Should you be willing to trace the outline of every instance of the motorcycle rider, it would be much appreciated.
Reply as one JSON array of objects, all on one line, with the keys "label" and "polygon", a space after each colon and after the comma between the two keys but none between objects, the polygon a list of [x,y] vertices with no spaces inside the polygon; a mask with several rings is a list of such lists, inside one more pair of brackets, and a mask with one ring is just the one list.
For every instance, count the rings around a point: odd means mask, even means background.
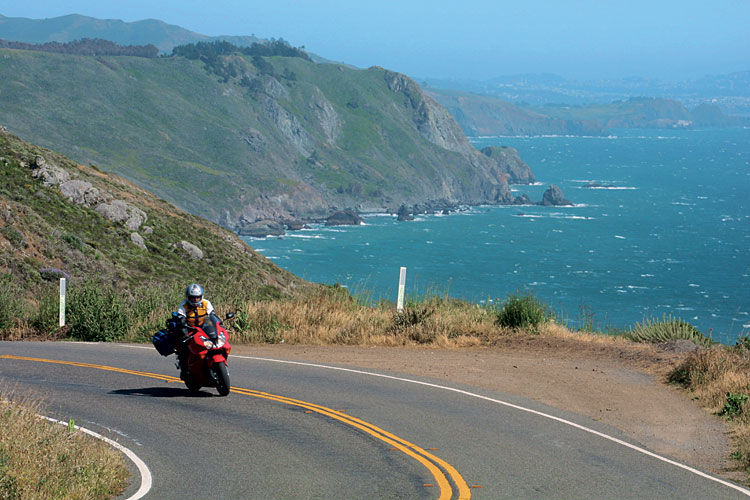
[{"label": "motorcycle rider", "polygon": [[[188,326],[202,328],[205,333],[211,337],[216,336],[216,325],[221,323],[216,315],[213,307],[210,301],[203,298],[204,292],[203,287],[196,283],[190,283],[185,290],[185,299],[178,307],[177,314],[181,321],[179,328],[179,333],[182,340],[189,334]],[[177,342],[177,353],[180,369],[180,376],[184,381],[188,368],[188,351],[183,341]]]}]

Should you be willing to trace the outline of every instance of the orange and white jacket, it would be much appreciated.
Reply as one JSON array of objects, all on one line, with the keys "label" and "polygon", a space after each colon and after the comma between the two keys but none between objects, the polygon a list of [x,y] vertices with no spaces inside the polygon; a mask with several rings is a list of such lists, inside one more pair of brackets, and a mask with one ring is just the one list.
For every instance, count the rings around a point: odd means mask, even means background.
[{"label": "orange and white jacket", "polygon": [[181,316],[186,318],[186,321],[189,326],[202,326],[205,319],[210,314],[214,313],[214,309],[211,303],[207,299],[203,299],[199,305],[194,307],[186,300],[182,302],[178,308],[177,313]]}]

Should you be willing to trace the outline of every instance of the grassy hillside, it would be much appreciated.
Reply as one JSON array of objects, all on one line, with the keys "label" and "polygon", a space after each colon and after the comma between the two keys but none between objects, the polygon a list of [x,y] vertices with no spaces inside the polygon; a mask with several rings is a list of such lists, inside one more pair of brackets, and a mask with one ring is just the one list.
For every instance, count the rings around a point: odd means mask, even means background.
[{"label": "grassy hillside", "polygon": [[[129,324],[147,336],[162,324],[169,311],[175,308],[187,283],[195,281],[205,284],[211,298],[224,309],[235,307],[245,301],[296,295],[314,287],[278,267],[249,247],[232,233],[205,220],[182,211],[117,176],[106,174],[93,167],[77,164],[58,154],[25,142],[0,128],[0,298],[4,306],[0,315],[0,328],[4,336],[46,334],[56,328],[56,295],[60,276],[69,278],[72,297],[85,292],[89,300],[102,301],[97,313],[106,314],[106,308],[122,307],[122,312],[139,316]],[[112,207],[125,207],[125,221]]]},{"label": "grassy hillside", "polygon": [[334,64],[317,64],[298,57],[252,57],[235,53],[221,56],[211,67],[199,59],[184,58],[90,57],[6,49],[1,51],[0,79],[4,82],[0,98],[0,124],[27,140],[60,151],[81,162],[118,173],[193,213],[218,221],[224,212],[228,219],[294,216],[302,218],[322,217],[339,208],[395,209],[400,204],[446,199],[456,202],[493,202],[491,186],[504,183],[487,159],[477,155],[449,115],[404,77],[380,68],[357,70]]}]

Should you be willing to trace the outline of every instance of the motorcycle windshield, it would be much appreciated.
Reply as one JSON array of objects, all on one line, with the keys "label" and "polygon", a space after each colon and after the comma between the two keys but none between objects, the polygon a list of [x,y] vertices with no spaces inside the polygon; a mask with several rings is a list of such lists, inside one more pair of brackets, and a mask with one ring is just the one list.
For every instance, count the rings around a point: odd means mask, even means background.
[{"label": "motorcycle windshield", "polygon": [[204,320],[202,327],[201,327],[205,334],[211,338],[215,338],[217,334],[216,325],[215,325],[213,316],[207,316]]}]

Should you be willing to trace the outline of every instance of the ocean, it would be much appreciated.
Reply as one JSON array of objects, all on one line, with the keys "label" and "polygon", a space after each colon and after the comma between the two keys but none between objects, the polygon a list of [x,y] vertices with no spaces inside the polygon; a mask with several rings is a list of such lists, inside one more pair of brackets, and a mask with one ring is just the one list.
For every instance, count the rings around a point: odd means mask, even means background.
[{"label": "ocean", "polygon": [[[515,147],[537,176],[536,186],[511,186],[515,194],[525,193],[538,202],[551,183],[560,186],[574,207],[511,206],[477,206],[447,215],[426,215],[409,222],[397,222],[394,215],[366,214],[364,226],[328,227],[318,225],[280,237],[246,238],[250,245],[282,267],[310,281],[347,286],[352,292],[373,300],[396,300],[400,267],[407,267],[407,297],[418,298],[428,294],[444,294],[478,303],[500,303],[510,294],[532,292],[573,328],[592,323],[598,329],[625,329],[637,322],[670,316],[688,321],[718,342],[732,344],[750,328],[750,129],[715,130],[618,130],[608,137],[471,137],[477,149],[490,145]],[[592,182],[602,187],[586,187]]]}]

